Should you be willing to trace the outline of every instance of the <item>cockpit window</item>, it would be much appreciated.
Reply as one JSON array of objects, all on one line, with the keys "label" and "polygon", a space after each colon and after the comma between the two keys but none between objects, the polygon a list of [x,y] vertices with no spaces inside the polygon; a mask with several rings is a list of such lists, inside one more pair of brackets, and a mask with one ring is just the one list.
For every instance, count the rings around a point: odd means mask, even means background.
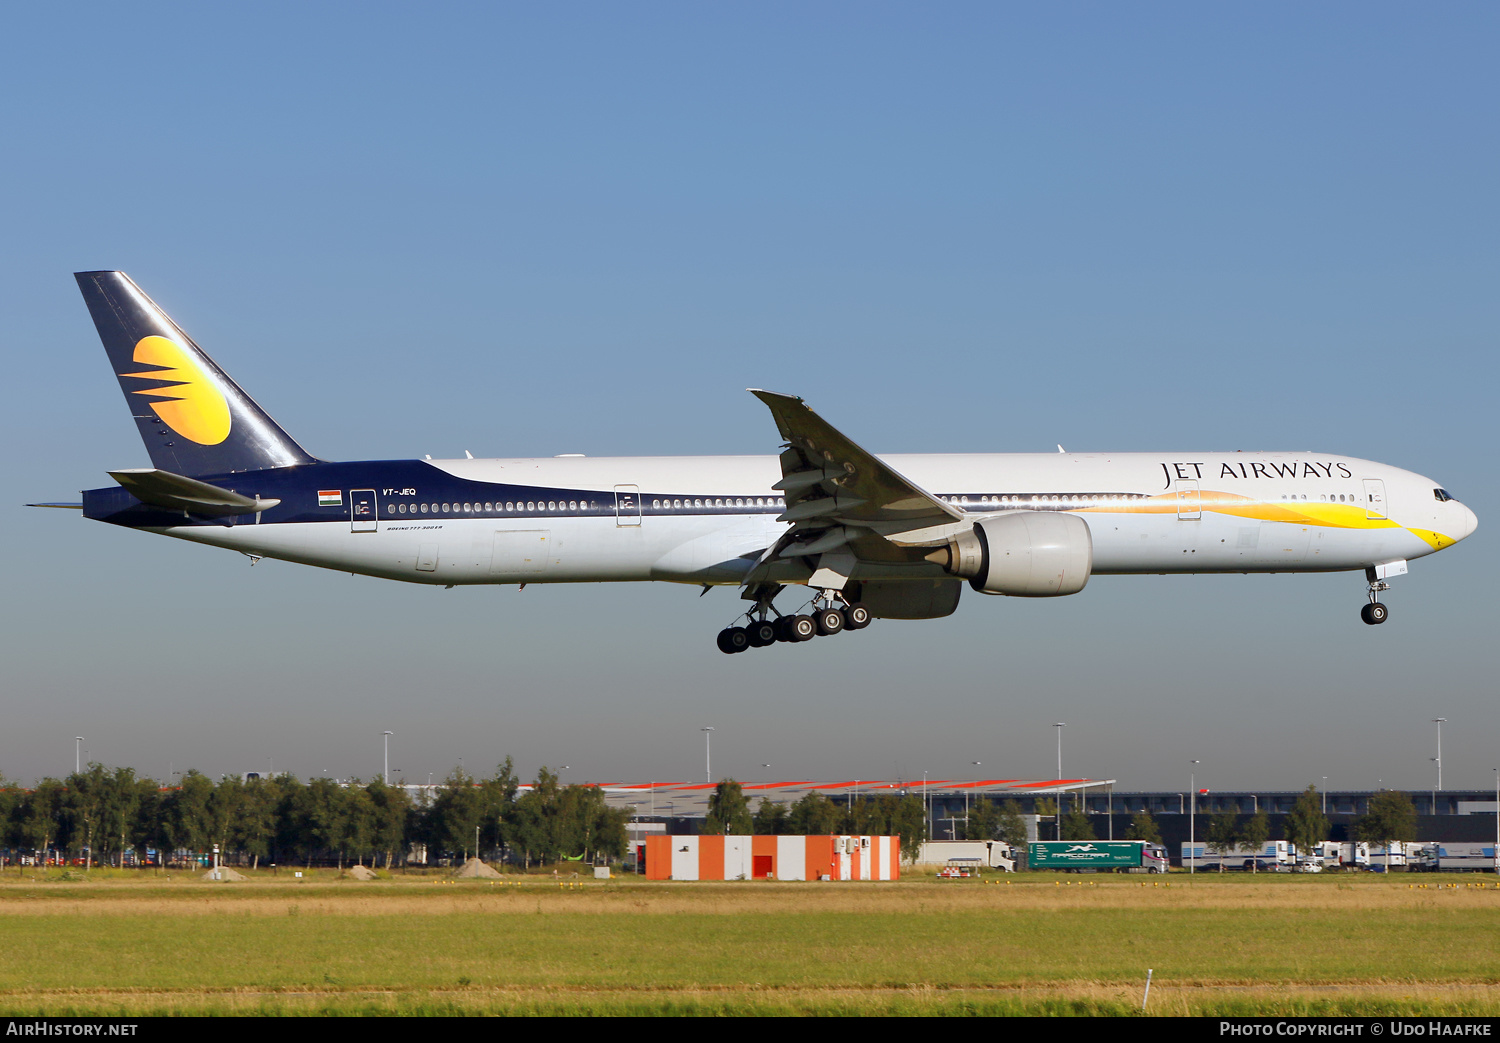
[{"label": "cockpit window", "polygon": [[1433,490],[1436,501],[1443,502],[1455,499],[1453,495],[1441,488],[1436,488]]}]

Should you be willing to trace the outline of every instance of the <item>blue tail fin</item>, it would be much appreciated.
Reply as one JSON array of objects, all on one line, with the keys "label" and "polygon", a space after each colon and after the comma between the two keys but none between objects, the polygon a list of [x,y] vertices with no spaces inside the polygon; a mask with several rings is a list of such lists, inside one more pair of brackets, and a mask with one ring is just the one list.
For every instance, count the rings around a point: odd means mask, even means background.
[{"label": "blue tail fin", "polygon": [[123,272],[76,272],[76,278],[154,466],[179,475],[208,475],[316,462],[225,373]]}]

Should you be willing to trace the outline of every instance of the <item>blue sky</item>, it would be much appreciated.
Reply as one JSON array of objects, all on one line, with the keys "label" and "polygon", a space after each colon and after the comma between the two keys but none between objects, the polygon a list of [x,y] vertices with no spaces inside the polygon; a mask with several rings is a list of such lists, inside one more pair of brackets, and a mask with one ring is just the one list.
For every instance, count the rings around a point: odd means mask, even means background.
[{"label": "blue sky", "polygon": [[[1497,11],[1488,5],[910,5],[867,4],[81,5],[7,10],[0,302],[7,320],[10,568],[0,622],[7,673],[0,770],[24,779],[71,770],[75,734],[95,759],[148,772],[276,770],[368,776],[380,770],[380,732],[394,730],[392,762],[412,779],[515,755],[523,772],[567,763],[566,780],[687,778],[701,771],[701,725],[715,725],[715,767],[738,776],[871,777],[1052,772],[1052,721],[1068,721],[1064,769],[1140,788],[1182,788],[1191,759],[1213,787],[1430,786],[1434,716],[1446,716],[1445,783],[1487,787],[1500,761],[1494,705],[1494,420],[1497,247]],[[146,462],[69,272],[125,269],[309,450],[325,458],[774,452],[775,429],[746,386],[794,392],[876,452],[1307,448],[1384,461],[1433,476],[1480,514],[1479,534],[1394,583],[1390,624],[1362,626],[1360,576],[1104,577],[1057,603],[968,597],[952,620],[883,624],[855,636],[728,659],[710,639],[739,609],[730,591],[598,586],[434,591],[244,558],[19,507],[107,483],[103,469]]]}]

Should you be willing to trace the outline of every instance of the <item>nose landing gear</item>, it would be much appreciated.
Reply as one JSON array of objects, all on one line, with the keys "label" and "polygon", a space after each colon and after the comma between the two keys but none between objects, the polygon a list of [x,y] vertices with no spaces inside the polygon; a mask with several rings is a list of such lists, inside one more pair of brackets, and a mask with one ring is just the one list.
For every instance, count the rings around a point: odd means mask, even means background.
[{"label": "nose landing gear", "polygon": [[1390,589],[1390,585],[1382,579],[1377,578],[1376,568],[1367,568],[1368,592],[1369,603],[1361,608],[1361,617],[1364,623],[1371,625],[1383,624],[1388,619],[1388,608],[1379,601],[1379,593]]}]

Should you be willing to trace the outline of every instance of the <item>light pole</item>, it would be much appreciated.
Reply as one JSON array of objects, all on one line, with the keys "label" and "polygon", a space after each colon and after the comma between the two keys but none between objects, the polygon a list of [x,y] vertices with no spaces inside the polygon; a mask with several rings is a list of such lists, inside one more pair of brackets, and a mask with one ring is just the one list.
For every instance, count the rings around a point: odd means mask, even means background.
[{"label": "light pole", "polygon": [[706,775],[706,782],[712,783],[711,762],[711,734],[714,729],[711,725],[701,729],[705,735]]},{"label": "light pole", "polygon": [[[965,788],[965,813],[964,818],[967,836],[969,817],[970,794],[972,790],[972,786]],[[974,761],[970,765],[978,767],[983,763],[979,761]]]},{"label": "light pole", "polygon": [[[1189,849],[1193,862],[1189,865],[1190,875],[1194,875],[1196,863],[1195,828],[1196,794],[1195,772],[1190,771],[1190,801],[1189,805],[1190,827],[1190,844]],[[1195,766],[1202,762],[1194,760],[1190,763]]]},{"label": "light pole", "polygon": [[384,740],[384,761],[383,782],[387,787],[389,784],[389,739],[393,733],[388,730],[383,732]]},{"label": "light pole", "polygon": [[1322,812],[1326,817],[1327,785],[1328,777],[1324,776],[1322,780],[1324,784],[1322,796]]},{"label": "light pole", "polygon": [[[1443,790],[1442,779],[1441,738],[1442,729],[1441,725],[1446,722],[1447,718],[1436,718],[1431,721],[1437,725],[1437,756],[1435,759],[1437,766],[1437,791]],[[1434,805],[1434,815],[1436,812],[1435,803]]]},{"label": "light pole", "polygon": [[[927,823],[927,836],[933,836],[933,806],[927,798],[927,768],[922,768],[922,814]],[[1500,804],[1496,804],[1496,828],[1500,831]],[[1500,776],[1496,776],[1496,791],[1500,793]]]},{"label": "light pole", "polygon": [[1061,743],[1062,729],[1067,725],[1061,721],[1052,725],[1056,729],[1057,765],[1057,777],[1060,781],[1062,777],[1062,760]]},{"label": "light pole", "polygon": [[75,736],[75,774],[81,773],[81,744],[84,739],[82,736]]}]

